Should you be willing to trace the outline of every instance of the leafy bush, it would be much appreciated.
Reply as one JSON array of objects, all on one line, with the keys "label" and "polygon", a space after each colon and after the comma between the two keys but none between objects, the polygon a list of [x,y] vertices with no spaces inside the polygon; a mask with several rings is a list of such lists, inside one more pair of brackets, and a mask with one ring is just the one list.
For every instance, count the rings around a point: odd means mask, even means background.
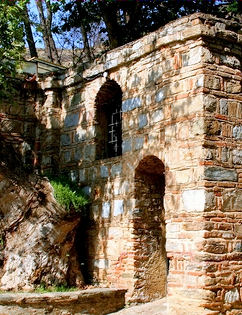
[{"label": "leafy bush", "polygon": [[78,212],[82,211],[88,203],[89,202],[87,197],[83,192],[81,188],[75,183],[71,182],[68,178],[69,177],[61,176],[60,177],[50,178],[50,182],[54,190],[54,196],[58,203],[64,207],[68,211],[73,208]]}]

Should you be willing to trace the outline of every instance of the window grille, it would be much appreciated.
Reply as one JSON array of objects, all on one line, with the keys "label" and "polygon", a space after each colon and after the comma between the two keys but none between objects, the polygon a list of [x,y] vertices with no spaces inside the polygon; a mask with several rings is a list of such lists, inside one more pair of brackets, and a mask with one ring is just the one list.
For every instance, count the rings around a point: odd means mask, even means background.
[{"label": "window grille", "polygon": [[113,157],[121,155],[122,151],[122,114],[121,109],[117,106],[115,106],[113,112],[111,112],[108,116],[108,122],[107,127],[108,131],[107,148],[108,152],[107,153],[108,157]]},{"label": "window grille", "polygon": [[113,80],[108,80],[100,89],[97,95],[96,100],[96,158],[98,159],[109,158],[118,156],[122,154],[122,92],[119,85]]}]

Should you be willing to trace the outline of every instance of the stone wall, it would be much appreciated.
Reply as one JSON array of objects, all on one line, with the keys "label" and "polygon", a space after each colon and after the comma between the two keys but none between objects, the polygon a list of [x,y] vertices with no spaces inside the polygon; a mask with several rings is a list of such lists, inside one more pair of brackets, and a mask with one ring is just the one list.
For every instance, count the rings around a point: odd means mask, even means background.
[{"label": "stone wall", "polygon": [[[199,300],[202,307],[199,314],[239,314],[241,310],[241,193],[241,83],[241,35],[237,34],[239,25],[234,22],[220,20],[204,14],[195,14],[170,23],[163,28],[136,41],[109,52],[84,72],[71,70],[63,76],[50,76],[40,81],[39,85],[45,96],[38,97],[41,126],[39,158],[42,171],[52,168],[68,171],[72,180],[78,181],[91,200],[90,216],[85,233],[87,244],[82,262],[87,278],[111,286],[128,288],[129,301],[146,301],[166,295]],[[122,91],[122,155],[114,157],[101,159],[97,149],[100,144],[100,130],[97,109],[113,95],[114,86]]]},{"label": "stone wall", "polygon": [[36,128],[38,124],[38,120],[36,114],[35,105],[35,101],[37,96],[37,92],[30,90],[28,91],[23,89],[23,85],[21,81],[15,81],[14,85],[16,89],[16,94],[9,99],[0,99],[0,129],[1,133],[0,136],[5,138],[6,142],[10,142],[18,152],[22,154],[23,158],[23,163],[27,164],[28,162],[33,163],[34,156],[30,157],[31,161],[26,160],[27,153],[34,150],[35,143],[36,139]]},{"label": "stone wall", "polygon": [[[202,237],[201,233],[184,231],[183,224],[193,216],[193,221],[201,221],[203,205],[198,204],[205,199],[202,180],[203,166],[199,163],[202,159],[202,144],[204,140],[203,124],[203,66],[201,62],[206,49],[202,47],[202,39],[191,40],[188,34],[183,34],[185,28],[192,28],[199,26],[200,20],[195,18],[190,19],[186,18],[144,38],[107,55],[103,68],[108,74],[108,78],[118,84],[122,91],[122,101],[123,123],[122,127],[123,147],[123,156],[108,159],[96,160],[95,152],[96,140],[96,96],[106,81],[97,65],[82,74],[91,77],[96,70],[96,77],[85,84],[81,83],[75,87],[67,87],[64,101],[66,113],[63,117],[64,123],[61,139],[61,168],[70,170],[73,179],[78,180],[90,194],[92,200],[91,225],[87,233],[89,244],[87,268],[92,277],[109,285],[129,287],[129,296],[132,301],[145,301],[166,295],[167,287],[167,256],[170,262],[170,271],[168,279],[168,289],[182,287],[186,290],[191,284],[189,279],[193,277],[194,265],[200,267],[200,260],[193,259],[196,249],[195,242]],[[141,189],[135,178],[136,170],[143,161],[146,166],[141,167],[145,174],[150,167],[154,176],[165,176],[165,182],[159,189],[161,194],[148,188],[148,194],[159,196],[151,196],[151,201],[145,200],[136,191]],[[166,221],[166,240],[164,232],[157,236],[148,221],[158,220],[157,226]],[[156,257],[166,242],[166,250],[160,258],[164,263]],[[159,218],[154,210],[154,202],[161,208]],[[162,204],[165,189],[165,212]],[[158,271],[156,265],[163,265],[163,270]],[[159,172],[159,164],[164,164],[164,168]],[[157,246],[157,255],[151,245]],[[197,290],[197,283],[191,286]],[[156,186],[157,178],[151,185]],[[181,200],[186,197],[185,204]],[[151,270],[147,272],[148,265]],[[184,281],[185,275],[188,280]]]}]

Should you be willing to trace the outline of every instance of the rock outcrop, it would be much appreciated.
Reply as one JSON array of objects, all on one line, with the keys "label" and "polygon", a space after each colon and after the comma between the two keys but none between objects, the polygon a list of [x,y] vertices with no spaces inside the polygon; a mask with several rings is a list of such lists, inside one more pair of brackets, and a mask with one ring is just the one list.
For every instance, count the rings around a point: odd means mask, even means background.
[{"label": "rock outcrop", "polygon": [[74,245],[76,230],[80,222],[80,216],[73,212],[66,212],[56,201],[53,195],[53,190],[47,179],[26,171],[23,166],[21,160],[21,156],[16,152],[11,144],[1,141],[0,158],[0,233],[1,240],[0,251],[0,287],[4,290],[32,290],[37,284],[42,284],[46,286],[65,284],[70,285],[75,285],[81,287],[83,283],[83,278],[77,262],[77,256]]}]

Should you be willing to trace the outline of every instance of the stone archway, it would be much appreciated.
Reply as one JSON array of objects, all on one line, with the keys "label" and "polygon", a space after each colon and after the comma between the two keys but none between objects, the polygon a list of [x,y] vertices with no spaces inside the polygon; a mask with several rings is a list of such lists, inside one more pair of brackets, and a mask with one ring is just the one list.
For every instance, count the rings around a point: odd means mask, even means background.
[{"label": "stone archway", "polygon": [[165,186],[164,165],[161,160],[154,156],[148,156],[141,160],[135,171],[135,196],[136,202],[133,219],[134,237],[134,258],[135,278],[133,300],[141,302],[149,301],[156,298],[160,298],[166,295],[167,269],[167,261],[165,247],[165,226],[163,201]]}]

